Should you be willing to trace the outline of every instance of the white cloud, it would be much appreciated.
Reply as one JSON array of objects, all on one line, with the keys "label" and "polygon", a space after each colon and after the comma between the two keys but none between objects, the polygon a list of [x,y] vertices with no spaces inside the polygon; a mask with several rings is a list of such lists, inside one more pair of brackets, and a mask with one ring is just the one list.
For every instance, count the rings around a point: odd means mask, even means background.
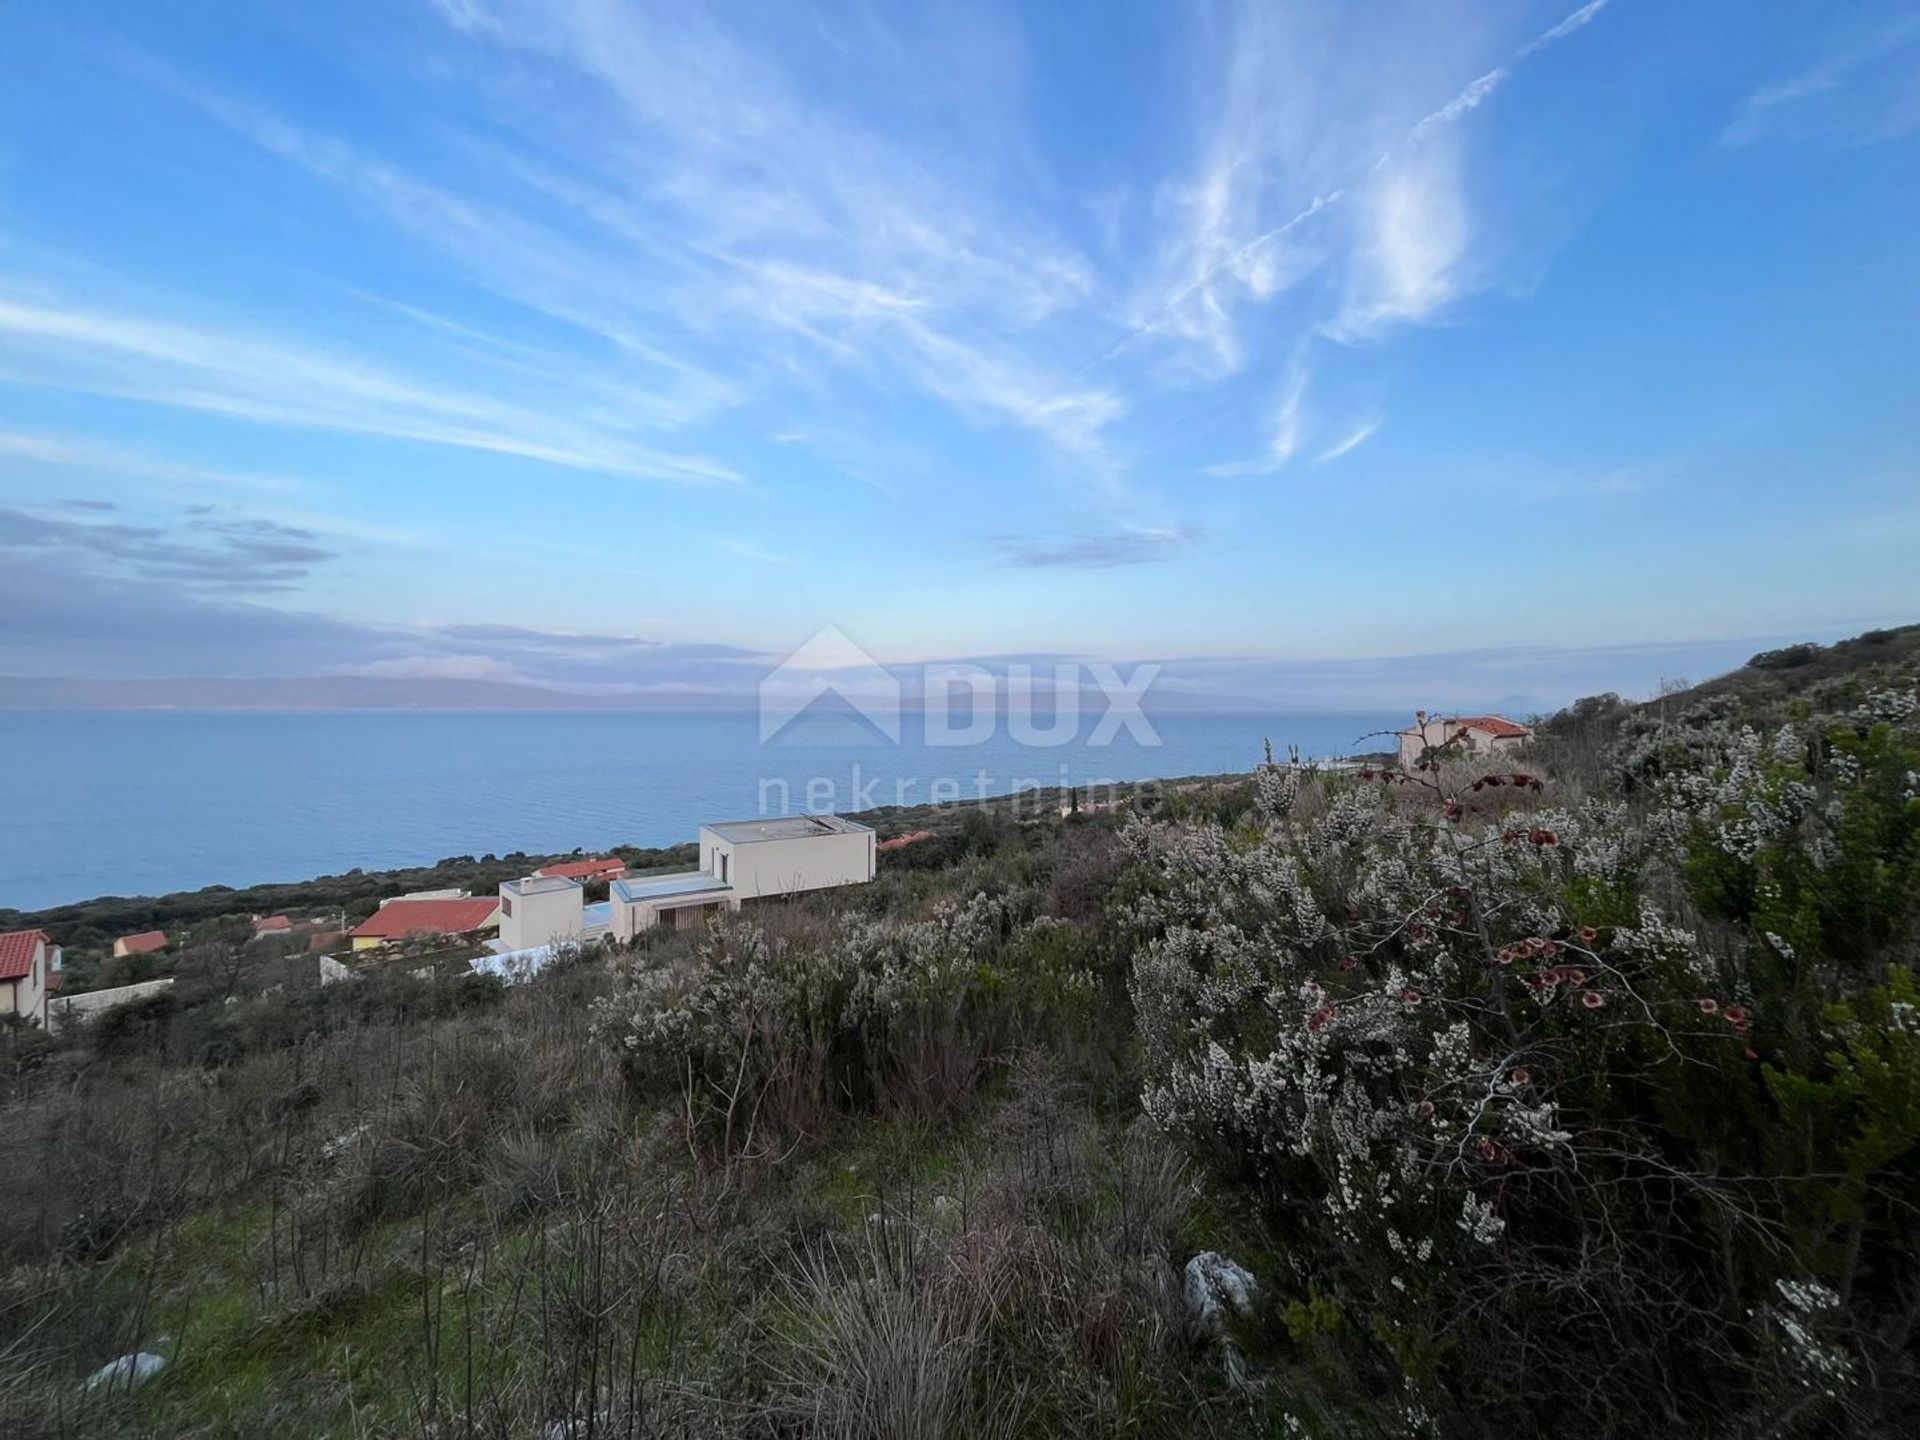
[{"label": "white cloud", "polygon": [[1437,139],[1381,170],[1367,188],[1359,211],[1355,251],[1350,261],[1345,299],[1339,312],[1324,328],[1331,337],[1349,341],[1371,340],[1391,327],[1428,319],[1445,306],[1464,288],[1461,271],[1469,236],[1469,221],[1458,174],[1457,146]]},{"label": "white cloud", "polygon": [[[1479,16],[1470,10],[1380,36],[1304,7],[1243,5],[1223,32],[1221,98],[1193,179],[1162,193],[1162,209],[1175,218],[1158,272],[1132,303],[1130,329],[1093,363],[1105,364],[1149,337],[1173,348],[1186,373],[1208,380],[1232,375],[1248,361],[1241,312],[1265,308],[1322,275],[1340,276],[1337,315],[1323,323],[1327,333],[1345,339],[1372,338],[1394,325],[1425,319],[1459,292],[1471,222],[1460,186],[1460,122],[1493,99],[1519,65],[1593,22],[1608,0],[1589,0],[1423,113],[1409,109],[1422,92],[1443,94],[1462,58],[1485,60]],[[1362,212],[1342,227],[1342,211]]]},{"label": "white cloud", "polygon": [[[1074,247],[984,186],[888,134],[856,124],[842,107],[806,103],[793,77],[717,27],[705,12],[669,5],[514,4],[443,5],[447,19],[468,35],[570,76],[577,104],[555,105],[548,90],[533,108],[505,89],[501,118],[545,152],[564,152],[580,173],[561,177],[550,162],[518,172],[572,209],[575,218],[624,240],[650,270],[668,266],[672,282],[661,288],[687,327],[727,338],[803,344],[806,358],[765,357],[798,376],[821,359],[877,385],[911,384],[977,422],[1011,422],[1077,454],[1098,450],[1100,433],[1126,409],[1118,394],[1075,378],[1050,355],[1041,328],[1087,303],[1096,286],[1092,267]],[[644,207],[619,198],[644,193]]]},{"label": "white cloud", "polygon": [[0,430],[0,454],[35,463],[174,482],[197,489],[210,484],[259,491],[286,491],[301,483],[291,477],[249,473],[170,460],[70,435]]},{"label": "white cloud", "polygon": [[1351,453],[1367,442],[1384,424],[1384,416],[1374,416],[1358,425],[1333,443],[1322,450],[1313,457],[1313,464],[1323,464],[1337,460]]},{"label": "white cloud", "polygon": [[1775,136],[1824,135],[1850,144],[1895,139],[1920,128],[1920,59],[1916,59],[1916,46],[1920,46],[1920,17],[1909,15],[1834,53],[1797,74],[1754,91],[1741,102],[1719,136],[1722,144],[1734,148]]},{"label": "white cloud", "polygon": [[122,312],[86,309],[53,300],[19,300],[0,295],[0,335],[9,336],[12,364],[0,363],[0,377],[17,383],[110,396],[259,422],[372,435],[521,457],[566,467],[670,483],[702,485],[741,483],[741,476],[714,460],[653,450],[606,426],[565,419],[496,397],[413,381],[362,355],[234,330],[171,322]]},{"label": "white cloud", "polygon": [[1208,467],[1206,473],[1217,476],[1267,475],[1276,473],[1290,464],[1301,448],[1305,428],[1304,403],[1311,377],[1304,345],[1297,349],[1276,397],[1272,418],[1270,440],[1265,454],[1250,461],[1226,463]]}]

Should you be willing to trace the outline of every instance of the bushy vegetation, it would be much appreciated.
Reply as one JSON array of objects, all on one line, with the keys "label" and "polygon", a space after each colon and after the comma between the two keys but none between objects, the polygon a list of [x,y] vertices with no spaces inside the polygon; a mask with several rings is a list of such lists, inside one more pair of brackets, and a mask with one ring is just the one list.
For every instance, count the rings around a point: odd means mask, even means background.
[{"label": "bushy vegetation", "polygon": [[[1583,701],[1498,765],[1442,750],[1420,767],[1318,774],[1265,765],[1239,783],[1170,787],[1115,814],[1022,820],[985,810],[885,859],[879,882],[564,961],[526,985],[392,971],[321,987],[298,960],[239,981],[216,966],[58,1043],[15,1047],[1,1119],[0,1427],[10,1434],[837,1435],[1908,1434],[1920,1423],[1914,1327],[1920,1316],[1920,695],[1899,635],[1843,666],[1827,650],[1647,705]],[[1197,1319],[1181,1272],[1200,1251],[1228,1254],[1258,1280],[1249,1314]],[[143,1387],[83,1386],[98,1366],[141,1349],[169,1362]]]}]

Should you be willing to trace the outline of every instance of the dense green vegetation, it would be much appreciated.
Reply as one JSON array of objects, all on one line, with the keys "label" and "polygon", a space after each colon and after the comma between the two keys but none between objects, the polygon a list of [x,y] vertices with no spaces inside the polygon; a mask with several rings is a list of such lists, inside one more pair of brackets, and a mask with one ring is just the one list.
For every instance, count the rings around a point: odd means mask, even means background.
[{"label": "dense green vegetation", "polygon": [[[834,1435],[1909,1434],[1920,1420],[1914,1325],[1920,1318],[1920,701],[1914,629],[1765,663],[1645,706],[1582,701],[1498,771],[1448,751],[1416,770],[1318,775],[1264,765],[1242,781],[1144,790],[1122,812],[1072,816],[980,805],[946,816],[940,836],[885,857],[878,882],[562,963],[526,985],[390,968],[322,987],[303,959],[183,964],[175,990],[52,1042],[13,1037],[0,1112],[0,1430],[13,1435]],[[1249,1313],[1205,1324],[1184,1303],[1183,1266],[1206,1250],[1232,1257],[1258,1280]],[[145,1385],[83,1387],[100,1365],[141,1350],[167,1362]]]}]

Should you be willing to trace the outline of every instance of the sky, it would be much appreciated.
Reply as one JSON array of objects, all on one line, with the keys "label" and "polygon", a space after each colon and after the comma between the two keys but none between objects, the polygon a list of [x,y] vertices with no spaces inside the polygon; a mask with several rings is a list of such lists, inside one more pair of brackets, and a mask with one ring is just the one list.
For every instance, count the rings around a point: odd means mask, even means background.
[{"label": "sky", "polygon": [[0,675],[105,677],[361,675],[515,680],[639,693],[739,686],[828,625],[883,662],[1022,656],[1161,662],[1171,685],[1309,704],[1574,695],[1729,667],[1760,644],[1920,619],[1920,14],[1909,4],[1576,0],[1371,3],[628,3],[624,0],[340,0],[333,4],[11,0],[0,29]]}]

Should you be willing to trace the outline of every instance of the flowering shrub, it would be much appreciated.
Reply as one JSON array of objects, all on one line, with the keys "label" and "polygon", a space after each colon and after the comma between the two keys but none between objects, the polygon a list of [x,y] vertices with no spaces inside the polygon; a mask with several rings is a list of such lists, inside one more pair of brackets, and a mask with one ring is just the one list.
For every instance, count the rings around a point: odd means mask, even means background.
[{"label": "flowering shrub", "polygon": [[1910,705],[1878,692],[1843,714],[1760,732],[1715,706],[1657,744],[1622,736],[1613,790],[1565,804],[1532,772],[1379,772],[1321,778],[1312,813],[1270,766],[1256,773],[1254,820],[1238,826],[1136,821],[1123,834],[1139,868],[1126,911],[1148,1115],[1259,1201],[1301,1296],[1339,1307],[1355,1372],[1405,1386],[1409,1411],[1444,1429],[1553,1431],[1573,1406],[1595,1427],[1623,1434],[1750,1428],[1786,1409],[1799,1429],[1881,1422],[1913,1403],[1920,1092],[1914,984],[1901,967],[1920,915],[1920,762]]},{"label": "flowering shrub", "polygon": [[1087,1010],[1093,982],[1071,928],[1031,913],[1031,897],[981,895],[936,906],[928,918],[901,926],[849,913],[826,940],[776,943],[752,920],[734,916],[713,923],[688,966],[636,968],[596,1011],[595,1032],[619,1050],[628,1080],[643,1095],[680,1094],[692,1120],[716,1131],[724,1144],[746,1144],[769,1124],[778,1132],[810,1129],[832,1111],[883,1102],[945,1101],[971,1090],[983,1060],[1008,1049],[1028,1026],[1056,1026]]}]

